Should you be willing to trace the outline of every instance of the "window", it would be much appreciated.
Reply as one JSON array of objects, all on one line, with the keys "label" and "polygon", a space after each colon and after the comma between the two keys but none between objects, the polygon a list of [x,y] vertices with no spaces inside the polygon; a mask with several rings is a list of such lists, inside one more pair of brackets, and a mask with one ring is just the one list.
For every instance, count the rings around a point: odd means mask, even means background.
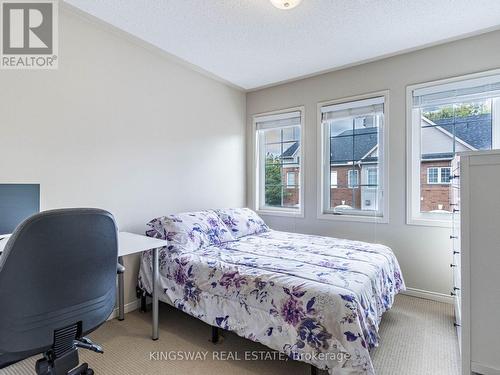
[{"label": "window", "polygon": [[431,168],[427,168],[427,184],[450,184],[450,172],[451,168],[449,167],[429,167]]},{"label": "window", "polygon": [[348,169],[348,187],[351,188],[358,188],[359,186],[358,178],[359,174],[358,170],[354,170],[350,169],[349,171]]},{"label": "window", "polygon": [[376,189],[378,185],[378,172],[377,168],[368,168],[367,171],[367,187],[371,189]]},{"label": "window", "polygon": [[386,101],[386,92],[381,94],[319,104],[322,138],[321,205],[319,215],[323,218],[338,218],[363,221],[380,220],[384,215],[384,183],[386,182],[384,172],[384,161],[385,157],[384,142],[386,134],[384,130],[384,112]]},{"label": "window", "polygon": [[458,152],[485,150],[500,147],[500,71],[495,73],[477,74],[464,77],[408,87],[408,163],[408,197],[407,220],[409,224],[437,225],[450,226],[450,213],[449,188],[451,168],[451,161]]},{"label": "window", "polygon": [[302,191],[300,178],[302,169],[301,142],[302,109],[297,109],[255,116],[254,123],[256,134],[256,177],[255,181],[256,195],[256,209],[270,213],[291,214],[302,214]]},{"label": "window", "polygon": [[428,168],[427,171],[427,183],[430,184],[438,184],[439,182],[439,168]]},{"label": "window", "polygon": [[450,184],[450,180],[451,168],[449,167],[445,167],[440,169],[440,180],[442,184]]},{"label": "window", "polygon": [[333,188],[338,186],[337,183],[337,171],[330,171],[330,186]]}]

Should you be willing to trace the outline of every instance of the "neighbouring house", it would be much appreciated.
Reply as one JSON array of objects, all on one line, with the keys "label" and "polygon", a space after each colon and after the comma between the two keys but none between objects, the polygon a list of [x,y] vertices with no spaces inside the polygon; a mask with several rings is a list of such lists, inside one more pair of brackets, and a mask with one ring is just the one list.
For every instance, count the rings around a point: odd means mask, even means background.
[{"label": "neighbouring house", "polygon": [[[449,180],[451,173],[451,160],[456,152],[486,149],[490,149],[492,142],[492,114],[482,114],[473,116],[446,118],[432,121],[423,116],[421,122],[422,135],[421,140],[422,157],[421,164],[421,211],[450,211],[449,198]],[[368,122],[366,127],[353,130],[347,130],[332,138],[330,144],[330,197],[331,207],[346,206],[366,210],[378,210],[379,179],[378,162],[379,149],[377,129]],[[284,163],[283,172],[283,205],[292,206],[299,204],[299,188],[300,183],[299,162],[299,143],[295,142],[280,155]]]},{"label": "neighbouring house", "polygon": [[422,116],[422,132],[421,143],[422,155],[420,176],[421,186],[421,212],[436,211],[450,211],[449,198],[449,189],[451,170],[451,161],[456,152],[491,149],[492,143],[492,116],[490,112],[489,114],[447,118],[432,121]]},{"label": "neighbouring house", "polygon": [[287,164],[283,168],[283,172],[282,176],[283,180],[283,206],[298,206],[300,198],[299,192],[300,180],[300,149],[299,142],[295,142],[283,152],[281,156],[282,162]]}]

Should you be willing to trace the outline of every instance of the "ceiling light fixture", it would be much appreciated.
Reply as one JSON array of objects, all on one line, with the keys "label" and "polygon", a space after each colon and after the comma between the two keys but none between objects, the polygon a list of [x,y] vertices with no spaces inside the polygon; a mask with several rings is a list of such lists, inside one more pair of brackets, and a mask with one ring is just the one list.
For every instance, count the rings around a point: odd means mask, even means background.
[{"label": "ceiling light fixture", "polygon": [[302,0],[270,0],[270,1],[275,7],[279,9],[288,10],[294,8],[300,4]]}]

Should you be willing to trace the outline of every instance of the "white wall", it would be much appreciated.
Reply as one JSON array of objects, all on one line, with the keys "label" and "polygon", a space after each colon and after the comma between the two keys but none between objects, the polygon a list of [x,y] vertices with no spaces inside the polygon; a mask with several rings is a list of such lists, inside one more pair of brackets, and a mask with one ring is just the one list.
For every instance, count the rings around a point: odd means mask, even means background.
[{"label": "white wall", "polygon": [[[304,151],[305,173],[305,219],[272,216],[264,217],[273,228],[284,230],[350,238],[383,243],[392,247],[400,261],[408,287],[439,293],[448,294],[451,286],[449,229],[405,225],[405,141],[406,112],[405,105],[405,89],[408,85],[491,69],[500,68],[500,31],[490,33],[406,54],[293,82],[261,90],[247,94],[248,176],[251,176],[252,125],[251,114],[305,105],[305,140]],[[318,102],[384,90],[390,90],[389,128],[390,132],[389,150],[390,158],[388,162],[390,175],[389,192],[389,205],[390,224],[376,224],[317,220],[317,188],[318,180],[317,169],[318,128],[316,106]],[[253,203],[253,186],[248,178],[248,202]],[[329,53],[343,53],[340,51],[330,51]]]},{"label": "white wall", "polygon": [[[54,71],[0,71],[0,183],[41,183],[41,209],[75,206],[101,207],[113,212],[121,229],[143,234],[146,222],[157,216],[181,210],[191,210],[224,206],[241,206],[245,204],[245,94],[183,66],[163,54],[116,33],[109,27],[84,18],[61,6],[60,23],[60,54],[59,69]],[[138,267],[137,258],[128,258],[126,286],[130,292],[127,300],[132,301]]]}]

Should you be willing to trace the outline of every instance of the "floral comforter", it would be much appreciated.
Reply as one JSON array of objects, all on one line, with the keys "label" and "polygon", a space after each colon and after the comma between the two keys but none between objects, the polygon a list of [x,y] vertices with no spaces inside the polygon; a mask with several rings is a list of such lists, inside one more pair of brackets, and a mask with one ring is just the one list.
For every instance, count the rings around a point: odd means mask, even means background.
[{"label": "floral comforter", "polygon": [[[284,353],[293,358],[330,370],[330,374],[375,374],[368,349],[379,343],[378,329],[382,314],[392,306],[396,294],[405,288],[399,265],[392,251],[386,246],[342,239],[272,231],[243,237],[235,241],[193,250],[160,250],[160,282],[163,292],[160,299],[209,324],[233,331],[242,336]],[[139,279],[139,286],[148,293],[152,293],[152,252],[143,254]]]}]

